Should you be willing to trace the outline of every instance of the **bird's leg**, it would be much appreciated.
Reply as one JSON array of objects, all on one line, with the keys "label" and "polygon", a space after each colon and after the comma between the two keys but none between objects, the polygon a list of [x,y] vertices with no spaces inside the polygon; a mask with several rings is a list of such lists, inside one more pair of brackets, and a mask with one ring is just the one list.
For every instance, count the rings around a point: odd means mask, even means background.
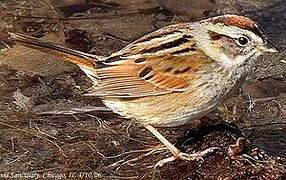
[{"label": "bird's leg", "polygon": [[154,167],[163,166],[165,163],[173,161],[177,159],[188,160],[186,161],[197,160],[201,160],[203,156],[216,150],[221,150],[221,148],[215,147],[209,148],[203,151],[190,154],[184,153],[182,152],[171,143],[151,125],[145,125],[144,127],[147,129],[154,135],[170,150],[173,155],[173,156],[162,160],[158,162]]},{"label": "bird's leg", "polygon": [[180,151],[171,143],[160,133],[152,126],[150,125],[145,125],[144,127],[147,129],[161,141],[171,152],[174,156],[179,157],[179,155]]}]

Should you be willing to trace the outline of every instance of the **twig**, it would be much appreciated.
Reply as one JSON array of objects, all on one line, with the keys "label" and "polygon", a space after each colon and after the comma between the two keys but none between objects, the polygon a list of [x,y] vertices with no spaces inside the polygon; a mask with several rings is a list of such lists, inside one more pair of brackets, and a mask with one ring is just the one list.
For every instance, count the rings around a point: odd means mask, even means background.
[{"label": "twig", "polygon": [[261,103],[270,101],[275,100],[279,99],[277,98],[279,97],[268,97],[264,98],[250,99],[250,100],[246,102],[250,103],[252,102],[255,103]]},{"label": "twig", "polygon": [[47,17],[41,16],[14,16],[18,18],[36,19],[45,19],[49,20],[64,21],[81,20],[85,20],[100,19],[100,20],[104,19],[108,19],[121,18],[136,15],[140,14],[144,14],[144,12],[142,11],[135,10],[128,13],[115,14],[107,15],[102,15],[95,17],[78,17],[60,18]]},{"label": "twig", "polygon": [[102,33],[102,35],[106,36],[112,39],[123,41],[125,44],[129,44],[130,42],[127,40],[116,36],[109,33]]},{"label": "twig", "polygon": [[5,163],[7,165],[11,164],[17,161],[27,154],[29,151],[27,151],[23,154],[22,154],[17,158],[9,162]]},{"label": "twig", "polygon": [[100,118],[90,114],[88,114],[86,115],[94,119],[98,122],[99,126],[99,128],[103,128],[101,127],[105,128],[110,125],[109,124],[109,123],[105,121]]},{"label": "twig", "polygon": [[106,156],[100,152],[96,146],[90,141],[88,141],[88,144],[87,144],[90,149],[94,151],[102,157],[106,159]]},{"label": "twig", "polygon": [[64,154],[66,153],[63,153],[62,148],[56,143],[47,138],[44,137],[33,133],[27,131],[16,127],[1,121],[0,120],[0,124],[11,128],[25,133],[36,137],[41,139],[45,139],[46,140],[58,148],[61,154],[65,157],[68,157]]},{"label": "twig", "polygon": [[140,159],[141,159],[154,153],[154,152],[157,153],[162,152],[160,151],[168,149],[165,147],[160,147],[162,148],[149,149],[147,150],[151,152],[149,152],[136,157],[126,161],[125,160],[125,159],[130,156],[128,156],[122,160],[120,160],[108,166],[109,167],[113,167],[118,165],[119,163],[119,165],[116,169],[117,172],[120,168],[121,167],[126,164],[128,164],[132,165],[133,166],[137,164],[130,164],[131,163],[139,160]]},{"label": "twig", "polygon": [[111,111],[108,108],[104,107],[98,107],[86,106],[82,106],[84,107],[76,108],[72,108],[69,110],[53,110],[49,111],[35,112],[39,115],[71,115],[84,113],[96,111]]},{"label": "twig", "polygon": [[0,39],[0,44],[3,44],[7,49],[11,49],[11,48],[8,44],[1,40]]},{"label": "twig", "polygon": [[[157,147],[158,148],[154,147],[156,148],[152,147],[154,148],[143,149],[139,150],[131,150],[133,151],[124,152],[120,154],[112,156],[105,157],[106,159],[110,159],[117,158],[124,155],[128,155],[129,154],[142,152],[151,151],[155,149],[161,149],[162,147],[161,148]],[[161,144],[160,146],[162,146]]]}]

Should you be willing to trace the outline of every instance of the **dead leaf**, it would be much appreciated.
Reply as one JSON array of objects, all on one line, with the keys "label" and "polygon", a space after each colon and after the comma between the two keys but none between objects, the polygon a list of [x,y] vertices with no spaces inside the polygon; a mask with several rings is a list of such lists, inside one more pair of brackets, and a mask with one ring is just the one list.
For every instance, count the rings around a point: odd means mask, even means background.
[{"label": "dead leaf", "polygon": [[30,111],[33,107],[33,102],[31,97],[28,97],[22,94],[23,93],[19,90],[21,89],[19,89],[13,93],[13,98],[16,100],[12,102],[14,103],[19,107],[24,110]]}]

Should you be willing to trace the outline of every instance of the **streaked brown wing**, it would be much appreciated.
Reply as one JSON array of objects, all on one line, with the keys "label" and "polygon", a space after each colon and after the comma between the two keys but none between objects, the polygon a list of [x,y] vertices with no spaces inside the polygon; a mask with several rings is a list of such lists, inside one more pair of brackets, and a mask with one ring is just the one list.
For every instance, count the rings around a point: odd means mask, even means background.
[{"label": "streaked brown wing", "polygon": [[108,58],[104,62],[105,66],[97,70],[97,76],[99,83],[93,88],[91,93],[92,95],[118,97],[140,97],[145,96],[165,94],[173,92],[181,92],[186,90],[191,84],[192,80],[197,78],[196,72],[200,69],[203,64],[211,61],[197,47],[192,38],[192,34],[188,34],[184,31],[178,31],[176,27],[172,29],[152,33],[139,39],[122,50]]},{"label": "streaked brown wing", "polygon": [[138,97],[154,95],[166,94],[172,92],[178,92],[185,91],[191,84],[192,80],[196,79],[197,77],[196,73],[200,68],[202,64],[198,55],[193,57],[187,57],[183,58],[175,57],[158,57],[158,59],[146,60],[146,63],[142,64],[138,64],[134,63],[134,60],[127,60],[124,64],[120,65],[112,66],[104,68],[97,70],[97,74],[99,82],[93,89],[92,94],[102,96],[125,97]]}]

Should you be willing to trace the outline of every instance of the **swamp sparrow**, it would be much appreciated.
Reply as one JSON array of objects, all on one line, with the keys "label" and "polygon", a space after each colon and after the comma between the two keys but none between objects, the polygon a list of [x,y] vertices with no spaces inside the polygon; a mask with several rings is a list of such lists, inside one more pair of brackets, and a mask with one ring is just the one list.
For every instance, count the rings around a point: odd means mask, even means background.
[{"label": "swamp sparrow", "polygon": [[191,154],[181,152],[159,133],[154,127],[170,127],[188,124],[205,115],[224,102],[233,88],[246,77],[258,56],[266,52],[277,52],[276,48],[270,43],[254,21],[246,17],[234,15],[223,15],[196,22],[184,23],[167,26],[140,38],[119,51],[114,53],[108,57],[102,57],[81,52],[56,45],[23,35],[10,33],[11,38],[20,44],[52,54],[79,66],[94,83],[88,95],[99,96],[106,106],[123,117],[130,118],[141,124],[151,132],[172,152],[173,156],[160,161],[159,165],[178,158],[186,160],[191,160],[199,158],[206,153],[214,150],[210,148],[204,151]]}]

